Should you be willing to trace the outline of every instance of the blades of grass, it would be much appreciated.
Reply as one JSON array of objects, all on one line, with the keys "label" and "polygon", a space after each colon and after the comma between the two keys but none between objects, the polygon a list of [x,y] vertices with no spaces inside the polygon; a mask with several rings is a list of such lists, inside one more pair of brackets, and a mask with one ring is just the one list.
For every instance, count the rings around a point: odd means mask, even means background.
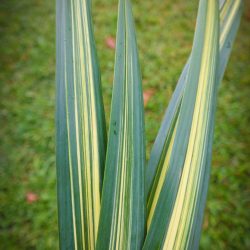
[{"label": "blades of grass", "polygon": [[[182,72],[166,112],[160,129],[152,149],[150,158],[146,170],[146,193],[148,198],[147,205],[147,212],[151,210],[152,205],[154,206],[157,202],[162,185],[168,169],[169,157],[165,156],[170,154],[170,150],[169,146],[170,142],[173,137],[173,133],[179,113],[179,108],[181,104],[182,97],[186,81],[186,77],[189,65],[189,59]],[[225,68],[228,61],[233,42],[237,32],[240,21],[242,10],[242,1],[237,1],[227,0],[221,8],[220,14],[223,12],[224,14],[220,16],[221,31],[220,34],[220,54],[219,77],[218,83],[220,82],[224,74]]]},{"label": "blades of grass", "polygon": [[188,223],[179,224],[175,217],[180,220],[181,215],[179,212],[183,210],[190,217],[186,204],[183,197],[187,196],[191,197],[190,202],[194,200],[194,193],[195,187],[191,187],[188,191],[187,195],[185,194],[185,185],[190,171],[194,180],[194,185],[197,184],[197,171],[203,170],[203,164],[206,154],[204,154],[207,146],[207,132],[210,111],[213,104],[211,98],[215,84],[218,51],[217,53],[219,28],[219,18],[217,14],[218,10],[218,2],[211,0],[207,1],[201,0],[198,13],[196,30],[193,47],[190,59],[190,63],[187,76],[187,81],[184,92],[172,148],[170,158],[168,169],[166,176],[163,180],[163,184],[158,201],[148,218],[150,226],[144,245],[143,249],[151,249],[162,248],[171,249],[179,244],[185,244],[189,241],[179,239],[187,239],[186,235],[190,231],[185,227]]},{"label": "blades of grass", "polygon": [[106,145],[106,132],[103,105],[100,82],[100,76],[93,33],[91,15],[91,1],[85,0],[57,0],[57,103],[56,118],[57,136],[56,140],[57,150],[57,177],[58,199],[59,225],[60,249],[94,249],[98,226],[100,210],[101,189],[103,176]]},{"label": "blades of grass", "polygon": [[116,56],[113,93],[112,100],[110,125],[108,145],[102,196],[100,221],[98,233],[97,245],[97,249],[141,249],[145,235],[145,216],[144,175],[145,162],[144,119],[142,89],[141,76],[138,58],[136,39],[131,7],[129,0],[119,0],[118,26],[116,48]]}]

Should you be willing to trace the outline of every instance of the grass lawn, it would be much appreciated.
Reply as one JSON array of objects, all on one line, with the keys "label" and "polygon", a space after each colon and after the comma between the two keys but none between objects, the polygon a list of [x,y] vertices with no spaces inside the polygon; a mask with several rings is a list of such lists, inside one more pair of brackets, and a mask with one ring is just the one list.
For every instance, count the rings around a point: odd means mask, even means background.
[{"label": "grass lawn", "polygon": [[[54,115],[55,111],[55,2],[50,0],[0,0],[0,119],[1,123],[0,140],[0,249],[10,250],[21,249],[58,249],[58,244],[55,163]],[[200,249],[250,249],[250,150],[250,1],[245,1],[245,10],[240,28],[220,90],[216,119],[211,178]],[[145,107],[147,154],[148,156],[165,110],[178,78],[191,49],[198,1],[168,0],[158,1],[138,0],[133,2],[143,79],[143,87],[150,97]],[[116,36],[117,0],[93,0],[93,9],[96,39],[102,74],[102,80],[105,108],[108,114],[111,100],[114,58],[114,49],[107,47],[107,38]]]}]

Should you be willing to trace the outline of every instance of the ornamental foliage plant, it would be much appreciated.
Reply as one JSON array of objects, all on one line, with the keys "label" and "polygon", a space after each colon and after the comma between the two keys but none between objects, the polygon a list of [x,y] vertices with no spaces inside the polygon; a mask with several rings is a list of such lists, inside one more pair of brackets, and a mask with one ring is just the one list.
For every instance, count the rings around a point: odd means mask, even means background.
[{"label": "ornamental foliage plant", "polygon": [[107,136],[101,86],[101,80],[94,37],[91,10],[91,0],[57,0],[57,108],[56,112],[57,174],[60,249],[69,249],[106,250],[141,249],[145,250],[164,249],[198,249],[210,172],[213,134],[218,88],[223,76],[240,21],[242,10],[242,0],[200,0],[192,49],[167,109],[147,163],[145,153],[144,109],[143,102],[141,73],[131,4],[129,0],[119,0],[114,78],[109,131]]}]

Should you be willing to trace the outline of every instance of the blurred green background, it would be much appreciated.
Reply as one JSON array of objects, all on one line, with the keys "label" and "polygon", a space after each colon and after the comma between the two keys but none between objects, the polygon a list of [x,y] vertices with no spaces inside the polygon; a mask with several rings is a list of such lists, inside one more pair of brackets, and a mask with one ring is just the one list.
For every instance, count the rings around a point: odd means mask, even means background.
[{"label": "blurred green background", "polygon": [[[55,2],[50,0],[0,0],[0,120],[1,124],[0,135],[0,249],[58,249],[56,193],[54,123],[55,103]],[[201,249],[250,249],[250,127],[250,1],[245,1],[245,8],[240,28],[219,94],[214,141],[211,180],[201,242]],[[184,64],[191,50],[198,1],[168,0],[157,1],[143,0],[133,1],[143,80],[143,87],[148,100],[145,107],[146,119],[147,155],[148,156],[165,110]],[[111,98],[114,60],[114,50],[110,44],[116,33],[117,0],[93,0],[93,10],[96,39],[102,74],[102,82],[105,106],[109,119],[109,110]]]}]

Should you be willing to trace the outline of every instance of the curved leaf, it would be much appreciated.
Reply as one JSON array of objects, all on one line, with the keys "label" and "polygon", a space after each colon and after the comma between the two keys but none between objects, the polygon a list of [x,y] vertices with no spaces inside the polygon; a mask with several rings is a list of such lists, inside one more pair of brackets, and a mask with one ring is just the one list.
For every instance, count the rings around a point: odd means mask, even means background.
[{"label": "curved leaf", "polygon": [[[160,248],[169,249],[181,249],[191,244],[189,237],[193,228],[189,228],[188,220],[192,219],[192,210],[189,209],[197,198],[195,191],[200,182],[199,173],[203,176],[206,160],[210,155],[205,153],[211,138],[207,133],[210,127],[211,115],[215,102],[211,101],[214,95],[218,52],[219,36],[219,27],[218,2],[212,0],[206,1],[200,0],[197,23],[193,47],[191,54],[187,77],[175,133],[169,157],[168,170],[164,179],[157,203],[152,208],[148,216],[149,229],[144,245],[143,249],[156,249]],[[186,185],[188,180],[190,180],[190,185]]]},{"label": "curved leaf", "polygon": [[[166,155],[172,150],[169,146],[171,140],[173,140],[173,133],[179,113],[179,110],[186,82],[186,78],[190,61],[188,60],[178,81],[177,85],[163,119],[163,121],[152,149],[149,161],[146,170],[146,192],[148,200],[147,203],[147,207],[148,213],[151,209],[153,204],[155,205],[157,202],[161,188],[167,172],[169,159]],[[220,36],[219,69],[219,80],[217,84],[221,82],[230,54],[233,42],[237,33],[242,11],[242,1],[237,1],[227,0],[221,8],[220,22],[221,26]]]}]

